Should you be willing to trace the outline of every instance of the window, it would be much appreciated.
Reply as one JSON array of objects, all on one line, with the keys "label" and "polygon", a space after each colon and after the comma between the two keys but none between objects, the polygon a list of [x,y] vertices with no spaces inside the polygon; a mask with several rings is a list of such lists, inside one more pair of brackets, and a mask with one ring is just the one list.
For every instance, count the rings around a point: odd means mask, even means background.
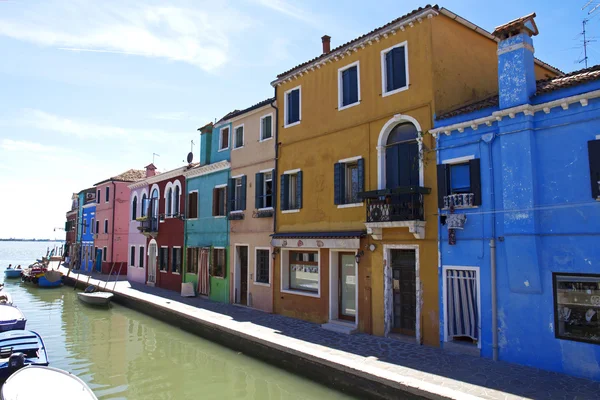
[{"label": "window", "polygon": [[298,210],[302,208],[302,171],[295,172],[285,173],[281,176],[281,210]]},{"label": "window", "polygon": [[240,176],[242,177],[231,178],[229,181],[229,188],[228,193],[230,193],[229,205],[230,209],[229,211],[241,211],[245,210],[246,206],[246,176]]},{"label": "window", "polygon": [[91,219],[90,228],[90,233],[93,234],[98,230],[96,230],[94,229],[95,223],[95,219],[93,218]]},{"label": "window", "polygon": [[225,277],[226,264],[225,266],[226,261],[225,248],[213,248],[212,260],[211,267],[211,276],[218,277]]},{"label": "window", "polygon": [[101,192],[99,188],[97,191],[96,202],[99,203],[100,203],[101,197]]},{"label": "window", "polygon": [[135,246],[131,246],[130,249],[130,266],[133,267],[135,266]]},{"label": "window", "polygon": [[144,246],[140,246],[139,251],[139,263],[138,267],[140,268],[144,268],[145,250]]},{"label": "window", "polygon": [[338,110],[341,110],[350,106],[359,104],[360,100],[360,92],[359,69],[359,61],[353,63],[338,70]]},{"label": "window", "polygon": [[182,251],[180,247],[173,247],[172,250],[172,272],[175,273],[180,273],[181,269],[181,264],[182,260],[181,257]]},{"label": "window", "polygon": [[291,126],[299,123],[301,119],[301,99],[300,86],[290,90],[285,93],[284,101],[285,127]]},{"label": "window", "polygon": [[407,48],[406,41],[381,52],[382,74],[382,92],[384,96],[399,92],[408,88],[408,71]]},{"label": "window", "polygon": [[138,201],[137,196],[135,196],[133,197],[132,208],[132,220],[136,220],[137,216],[137,205]]},{"label": "window", "polygon": [[175,215],[179,215],[180,211],[180,189],[179,185],[175,185],[173,201],[174,201],[173,208],[173,214]]},{"label": "window", "polygon": [[593,140],[588,142],[588,150],[590,171],[591,187],[592,197],[595,199],[600,200],[600,140]]},{"label": "window", "polygon": [[198,270],[198,265],[199,249],[197,248],[188,248],[187,251],[187,273],[197,274]]},{"label": "window", "polygon": [[314,251],[298,252],[300,251],[290,251],[289,255],[290,259],[289,264],[289,289],[298,290],[317,293],[319,288],[319,277],[318,252]]},{"label": "window", "polygon": [[106,262],[107,260],[107,247],[103,247],[103,255],[102,253],[103,261]]},{"label": "window", "polygon": [[159,270],[165,273],[168,269],[168,247],[160,247],[159,252]]},{"label": "window", "polygon": [[84,220],[83,227],[82,225],[83,231],[82,233],[85,234],[87,233],[87,221]]},{"label": "window", "polygon": [[581,341],[600,344],[600,317],[598,313],[600,309],[600,275],[584,274],[561,274],[553,273],[555,324],[555,336],[560,339]]},{"label": "window", "polygon": [[141,207],[141,211],[140,215],[141,217],[145,217],[147,212],[148,202],[146,194],[144,193],[142,196]]},{"label": "window", "polygon": [[255,275],[256,277],[255,282],[257,283],[270,284],[270,251],[267,249],[256,249],[256,253],[255,262],[256,262],[255,269]]},{"label": "window", "polygon": [[225,216],[226,208],[226,187],[218,187],[213,189],[213,211],[212,216]]},{"label": "window", "polygon": [[94,252],[93,257],[94,261],[96,257],[98,252],[98,247],[94,247]]},{"label": "window", "polygon": [[167,208],[166,213],[167,216],[171,216],[172,214],[173,194],[172,188],[167,189],[166,198],[167,205],[166,203]]},{"label": "window", "polygon": [[194,219],[198,218],[198,193],[199,192],[196,191],[188,193],[188,212],[187,219]]},{"label": "window", "polygon": [[269,115],[261,117],[260,130],[260,140],[263,141],[272,138],[272,129],[273,131],[272,122],[273,119],[272,115]]},{"label": "window", "polygon": [[478,271],[477,267],[449,268],[444,267],[444,273],[445,281],[443,282],[445,295],[444,304],[447,317],[446,326],[446,330],[448,340],[460,340],[460,344],[475,343],[479,341],[480,318],[479,303]]},{"label": "window", "polygon": [[108,189],[111,189],[107,186],[105,189],[105,202],[109,203],[110,194],[110,190]]},{"label": "window", "polygon": [[453,162],[453,160],[438,165],[438,203],[440,209],[449,208],[451,205],[455,207],[464,207],[481,205],[480,161],[479,159],[469,159],[471,160]]},{"label": "window", "polygon": [[236,127],[234,131],[235,135],[234,136],[234,149],[240,148],[243,147],[244,143],[244,126],[242,125],[237,127]]},{"label": "window", "polygon": [[257,173],[255,177],[256,180],[255,185],[255,208],[259,209],[266,208],[274,208],[273,179],[273,171],[268,172],[263,172]]},{"label": "window", "polygon": [[342,160],[334,165],[334,204],[340,205],[349,204],[357,204],[361,202],[358,197],[358,193],[364,191],[364,158],[357,158],[346,160]]},{"label": "window", "polygon": [[104,221],[104,233],[108,233],[108,221],[106,218]]},{"label": "window", "polygon": [[95,232],[98,233],[100,232],[99,225],[99,221],[97,220],[95,224],[96,224],[95,228]]},{"label": "window", "polygon": [[229,127],[225,127],[220,130],[219,143],[219,151],[223,150],[228,149],[229,145]]}]

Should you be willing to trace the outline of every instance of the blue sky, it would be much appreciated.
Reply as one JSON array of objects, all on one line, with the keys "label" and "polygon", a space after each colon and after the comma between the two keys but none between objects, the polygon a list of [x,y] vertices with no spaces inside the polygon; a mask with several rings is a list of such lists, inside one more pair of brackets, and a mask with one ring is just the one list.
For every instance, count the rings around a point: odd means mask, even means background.
[{"label": "blue sky", "polygon": [[[275,75],[321,53],[321,35],[332,35],[332,48],[427,3],[414,1],[221,0],[217,1],[186,0],[170,1],[0,0],[0,206],[3,216],[0,226],[0,237],[63,237],[64,233],[52,229],[63,226],[72,193],[131,168],[142,168],[152,161],[152,153],[159,153],[155,163],[163,171],[179,167],[190,149],[191,141],[199,142],[196,129],[234,109],[244,108],[273,95],[271,83]],[[582,57],[578,33],[586,13],[580,9],[588,0],[566,1],[553,0],[485,2],[470,0],[438,3],[490,32],[497,25],[535,11],[540,34],[534,40],[536,56],[565,71],[583,68],[575,61]],[[590,65],[600,62],[600,45],[591,43]],[[589,24],[589,35],[597,36],[600,26],[600,17],[594,17]]]}]

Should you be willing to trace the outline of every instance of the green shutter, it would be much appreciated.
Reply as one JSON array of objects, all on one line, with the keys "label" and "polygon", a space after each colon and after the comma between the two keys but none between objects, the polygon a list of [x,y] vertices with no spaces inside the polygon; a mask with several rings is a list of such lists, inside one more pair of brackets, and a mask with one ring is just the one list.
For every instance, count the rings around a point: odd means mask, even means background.
[{"label": "green shutter", "polygon": [[229,212],[233,210],[233,206],[235,201],[235,180],[230,178],[228,181],[227,188],[227,214],[229,214]]},{"label": "green shutter", "polygon": [[281,210],[288,210],[289,208],[289,201],[288,197],[289,193],[289,175],[285,174],[281,174],[281,182],[280,189],[281,187],[280,196],[281,206]]},{"label": "green shutter", "polygon": [[256,209],[263,208],[263,204],[264,204],[262,200],[264,184],[264,177],[263,173],[256,173],[255,176],[255,207]]},{"label": "green shutter", "polygon": [[241,197],[240,202],[240,207],[237,209],[244,210],[246,209],[246,194],[247,182],[247,178],[245,174],[241,179],[242,181]]}]

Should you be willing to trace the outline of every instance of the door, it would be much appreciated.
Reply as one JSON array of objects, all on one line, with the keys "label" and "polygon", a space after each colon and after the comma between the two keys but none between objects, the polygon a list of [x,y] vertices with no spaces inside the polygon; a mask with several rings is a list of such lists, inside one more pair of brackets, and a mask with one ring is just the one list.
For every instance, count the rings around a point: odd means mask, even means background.
[{"label": "door", "polygon": [[416,331],[416,263],[414,250],[405,250],[391,249],[391,256],[393,305],[392,326],[392,331],[397,333],[414,336]]},{"label": "door", "polygon": [[153,285],[155,284],[156,280],[156,273],[157,251],[157,243],[153,238],[148,245],[148,274],[147,283]]},{"label": "door", "polygon": [[247,305],[248,289],[248,246],[238,246],[237,249],[238,253],[239,273],[238,281],[240,282],[239,286],[239,290],[238,303],[240,304]]},{"label": "door", "polygon": [[102,262],[102,249],[98,249],[96,253],[96,270],[97,272],[101,272]]},{"label": "door", "polygon": [[340,253],[338,266],[339,270],[338,275],[339,279],[338,286],[338,292],[339,296],[338,303],[339,307],[338,314],[339,318],[342,319],[354,322],[356,321],[356,287],[357,281],[355,263],[355,255],[352,253]]}]

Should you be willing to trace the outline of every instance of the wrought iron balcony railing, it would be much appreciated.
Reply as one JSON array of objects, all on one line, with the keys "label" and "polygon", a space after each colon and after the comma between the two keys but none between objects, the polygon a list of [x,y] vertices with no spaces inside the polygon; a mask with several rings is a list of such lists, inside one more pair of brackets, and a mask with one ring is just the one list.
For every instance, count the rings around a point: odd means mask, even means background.
[{"label": "wrought iron balcony railing", "polygon": [[386,222],[407,221],[424,221],[424,195],[431,193],[431,188],[420,187],[399,187],[392,189],[384,189],[359,193],[358,197],[367,202],[367,208],[366,223]]},{"label": "wrought iron balcony railing", "polygon": [[157,216],[151,217],[152,216],[148,216],[146,217],[142,217],[137,220],[141,223],[138,227],[139,231],[143,233],[157,233],[158,231],[159,223],[159,219]]}]

